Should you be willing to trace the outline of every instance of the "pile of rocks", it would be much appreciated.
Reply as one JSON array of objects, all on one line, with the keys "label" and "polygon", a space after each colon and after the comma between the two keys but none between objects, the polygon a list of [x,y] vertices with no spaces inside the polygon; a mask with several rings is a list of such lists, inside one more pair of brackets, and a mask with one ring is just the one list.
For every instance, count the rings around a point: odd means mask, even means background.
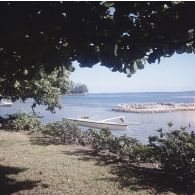
[{"label": "pile of rocks", "polygon": [[124,112],[139,113],[154,113],[169,112],[180,111],[184,111],[195,110],[195,104],[193,103],[178,103],[164,102],[162,103],[153,103],[135,104],[119,104],[115,106],[112,110],[120,112]]}]

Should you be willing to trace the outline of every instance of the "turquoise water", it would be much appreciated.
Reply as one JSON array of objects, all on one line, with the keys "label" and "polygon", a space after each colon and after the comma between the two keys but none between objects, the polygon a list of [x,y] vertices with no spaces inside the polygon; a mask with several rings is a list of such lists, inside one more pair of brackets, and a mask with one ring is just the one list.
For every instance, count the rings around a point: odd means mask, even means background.
[{"label": "turquoise water", "polygon": [[[159,93],[130,93],[96,94],[88,94],[84,96],[61,96],[61,102],[64,107],[60,110],[56,110],[56,114],[52,114],[44,109],[46,108],[42,106],[37,106],[36,111],[45,117],[42,118],[43,122],[49,122],[59,120],[66,117],[77,117],[86,116],[93,117],[98,120],[99,119],[103,119],[111,117],[121,116],[125,116],[125,121],[129,124],[129,128],[126,132],[116,131],[112,133],[116,135],[121,135],[125,133],[130,136],[136,137],[138,139],[142,142],[147,142],[147,137],[150,135],[155,135],[157,129],[161,128],[167,129],[167,122],[172,121],[175,127],[182,127],[190,125],[189,130],[195,130],[195,111],[183,111],[179,112],[159,113],[151,114],[153,113],[120,113],[111,110],[115,105],[123,103],[154,103],[163,102],[186,103],[195,103],[195,92],[179,92],[163,93],[157,92]],[[14,103],[12,107],[0,107],[0,115],[4,115],[21,111],[31,112],[31,108],[32,100],[29,99],[26,103],[22,103],[18,102]]]}]

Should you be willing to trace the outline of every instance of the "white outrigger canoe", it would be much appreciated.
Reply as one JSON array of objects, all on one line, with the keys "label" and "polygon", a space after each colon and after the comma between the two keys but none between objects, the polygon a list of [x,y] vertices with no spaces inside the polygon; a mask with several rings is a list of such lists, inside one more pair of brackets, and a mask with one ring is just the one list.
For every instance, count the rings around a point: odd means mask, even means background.
[{"label": "white outrigger canoe", "polygon": [[[128,125],[125,123],[124,122],[123,118],[125,117],[118,117],[110,118],[102,120],[97,120],[99,121],[91,119],[88,117],[82,117],[78,119],[72,118],[65,118],[63,119],[69,120],[74,122],[79,126],[87,127],[92,128],[98,129],[107,128],[110,130],[126,130],[128,129]],[[114,119],[120,119],[121,121],[120,123],[114,122],[106,122]]]}]

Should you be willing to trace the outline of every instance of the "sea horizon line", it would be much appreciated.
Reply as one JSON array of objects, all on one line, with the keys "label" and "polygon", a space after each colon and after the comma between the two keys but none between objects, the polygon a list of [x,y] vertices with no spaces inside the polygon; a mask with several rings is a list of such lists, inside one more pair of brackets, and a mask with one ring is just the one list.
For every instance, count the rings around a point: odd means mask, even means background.
[{"label": "sea horizon line", "polygon": [[195,94],[195,89],[194,91],[192,90],[189,90],[185,91],[143,91],[135,92],[137,91],[128,92],[90,92],[86,94],[119,94],[120,93],[120,94],[124,93],[122,94],[133,93],[193,93],[194,92]]}]

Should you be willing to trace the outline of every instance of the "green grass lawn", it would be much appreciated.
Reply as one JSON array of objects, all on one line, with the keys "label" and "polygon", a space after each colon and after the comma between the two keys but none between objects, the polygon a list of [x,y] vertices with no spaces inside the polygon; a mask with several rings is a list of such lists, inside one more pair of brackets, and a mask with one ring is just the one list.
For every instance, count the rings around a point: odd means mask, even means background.
[{"label": "green grass lawn", "polygon": [[116,163],[114,164],[106,164],[100,161],[98,158],[87,154],[90,152],[89,148],[75,145],[43,145],[32,143],[29,135],[23,133],[9,132],[0,130],[0,194],[50,194],[54,195],[65,194],[88,194],[92,195],[111,194],[153,194],[158,193],[167,194],[174,194],[175,188],[166,179],[161,181],[159,179],[155,174],[148,172],[147,174],[143,174],[143,169],[135,169],[131,167],[126,167]]}]

